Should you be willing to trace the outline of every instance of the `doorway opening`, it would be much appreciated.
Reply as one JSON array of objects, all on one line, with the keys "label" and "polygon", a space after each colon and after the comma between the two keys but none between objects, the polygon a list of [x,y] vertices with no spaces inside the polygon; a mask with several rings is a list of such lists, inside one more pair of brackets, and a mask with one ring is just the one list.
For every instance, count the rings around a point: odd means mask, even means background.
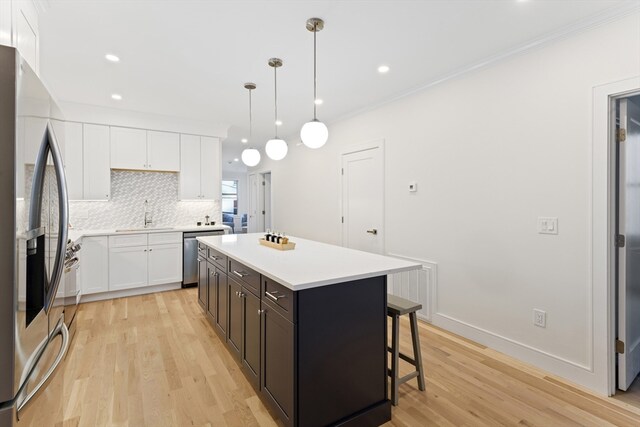
[{"label": "doorway opening", "polygon": [[249,174],[249,212],[247,226],[247,232],[252,233],[263,232],[272,228],[273,219],[272,218],[272,180],[271,171]]},{"label": "doorway opening", "polygon": [[614,135],[615,139],[615,195],[614,234],[611,239],[614,243],[614,262],[615,316],[614,316],[616,336],[614,360],[616,365],[615,373],[616,379],[615,398],[640,407],[640,227],[640,93],[627,95],[612,100],[615,111]]}]

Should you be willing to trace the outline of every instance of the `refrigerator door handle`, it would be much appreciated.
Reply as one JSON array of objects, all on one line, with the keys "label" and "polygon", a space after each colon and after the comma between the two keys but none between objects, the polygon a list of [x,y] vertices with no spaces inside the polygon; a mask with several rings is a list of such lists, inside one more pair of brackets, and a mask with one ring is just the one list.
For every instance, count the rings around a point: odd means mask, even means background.
[{"label": "refrigerator door handle", "polygon": [[40,147],[34,169],[33,183],[31,195],[31,202],[29,214],[29,229],[41,228],[41,220],[40,216],[42,205],[42,195],[49,151],[52,156],[58,189],[59,223],[57,250],[45,301],[45,313],[49,313],[56,295],[63,272],[68,234],[69,206],[65,172],[61,152],[55,136],[51,122],[49,121]]}]

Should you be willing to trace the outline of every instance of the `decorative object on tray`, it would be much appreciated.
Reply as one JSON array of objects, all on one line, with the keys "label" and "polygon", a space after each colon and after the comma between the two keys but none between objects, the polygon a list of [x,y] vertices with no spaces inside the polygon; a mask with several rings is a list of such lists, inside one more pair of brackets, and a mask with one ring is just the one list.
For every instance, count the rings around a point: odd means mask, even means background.
[{"label": "decorative object on tray", "polygon": [[264,246],[266,246],[280,250],[291,250],[295,248],[295,242],[290,242],[288,237],[282,232],[272,232],[268,228],[266,235],[262,238],[259,239],[259,243]]}]

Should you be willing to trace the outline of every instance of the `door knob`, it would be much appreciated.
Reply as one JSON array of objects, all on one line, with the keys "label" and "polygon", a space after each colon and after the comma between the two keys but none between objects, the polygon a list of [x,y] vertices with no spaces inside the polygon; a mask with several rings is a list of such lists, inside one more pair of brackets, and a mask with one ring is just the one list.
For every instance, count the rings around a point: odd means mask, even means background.
[{"label": "door knob", "polygon": [[372,230],[368,230],[365,232],[375,235],[377,235],[378,232],[377,229],[370,229]]}]

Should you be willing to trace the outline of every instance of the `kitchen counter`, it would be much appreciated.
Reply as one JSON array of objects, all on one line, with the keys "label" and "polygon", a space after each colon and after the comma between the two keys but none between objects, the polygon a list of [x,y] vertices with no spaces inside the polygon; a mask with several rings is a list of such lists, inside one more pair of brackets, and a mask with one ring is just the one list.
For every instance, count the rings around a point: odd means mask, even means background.
[{"label": "kitchen counter", "polygon": [[283,251],[260,245],[257,240],[265,235],[261,233],[199,237],[199,241],[215,249],[294,291],[384,275],[421,268],[421,264],[380,255],[294,237],[290,237],[290,241],[296,242],[295,250]]},{"label": "kitchen counter", "polygon": [[421,268],[420,264],[294,237],[289,239],[297,244],[294,250],[283,251],[260,245],[261,233],[199,237],[198,300],[213,328],[219,335],[262,400],[287,427],[314,425],[381,425],[391,419],[391,404],[388,398],[387,355],[387,274]]},{"label": "kitchen counter", "polygon": [[69,229],[69,238],[74,241],[83,237],[94,236],[119,235],[149,233],[189,232],[206,231],[224,231],[228,234],[231,229],[228,225],[217,225],[210,226],[200,226],[194,225],[158,227],[142,228],[124,227],[113,229],[93,229],[89,230]]}]

